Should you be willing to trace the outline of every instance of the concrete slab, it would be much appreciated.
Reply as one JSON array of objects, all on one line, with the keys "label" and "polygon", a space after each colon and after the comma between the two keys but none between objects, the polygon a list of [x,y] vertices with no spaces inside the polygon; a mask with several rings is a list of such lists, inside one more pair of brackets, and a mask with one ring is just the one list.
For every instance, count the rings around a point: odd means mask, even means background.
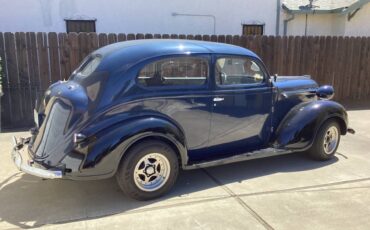
[{"label": "concrete slab", "polygon": [[109,229],[141,229],[145,230],[149,228],[152,229],[208,229],[212,230],[217,229],[223,230],[232,229],[263,229],[265,228],[232,198],[227,198],[209,202],[203,202],[157,209],[124,213],[104,218],[83,221],[82,223],[76,224],[77,223],[46,226],[44,228],[49,229],[100,229],[104,228]]},{"label": "concrete slab", "polygon": [[264,194],[241,197],[241,199],[248,204],[271,225],[276,229],[336,229],[369,229],[370,203],[370,197],[369,193],[370,187],[370,182],[368,181],[365,183],[352,183],[343,187],[331,187],[311,189],[306,191],[304,190],[298,190],[285,192]]}]

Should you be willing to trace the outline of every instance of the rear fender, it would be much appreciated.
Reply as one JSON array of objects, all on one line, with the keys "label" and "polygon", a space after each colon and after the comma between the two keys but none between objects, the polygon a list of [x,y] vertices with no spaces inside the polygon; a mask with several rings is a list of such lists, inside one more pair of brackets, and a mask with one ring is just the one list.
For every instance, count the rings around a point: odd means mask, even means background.
[{"label": "rear fender", "polygon": [[277,148],[283,148],[298,151],[304,151],[310,148],[317,133],[322,124],[327,120],[331,118],[337,119],[340,125],[342,135],[345,135],[347,131],[347,125],[348,121],[347,114],[343,106],[333,101],[325,100],[316,100],[318,101],[305,102],[297,105],[291,109],[281,122],[277,129],[273,138],[273,145]]},{"label": "rear fender", "polygon": [[177,148],[176,151],[179,155],[182,165],[186,164],[188,160],[185,137],[183,131],[174,123],[161,117],[143,117],[139,119],[122,121],[106,128],[100,131],[94,135],[87,138],[86,143],[81,144],[79,147],[82,153],[84,151],[86,155],[79,172],[74,175],[70,175],[75,179],[78,177],[87,177],[96,179],[109,177],[115,174],[121,159],[127,150],[134,144],[141,140],[148,138],[155,138],[163,140]]}]

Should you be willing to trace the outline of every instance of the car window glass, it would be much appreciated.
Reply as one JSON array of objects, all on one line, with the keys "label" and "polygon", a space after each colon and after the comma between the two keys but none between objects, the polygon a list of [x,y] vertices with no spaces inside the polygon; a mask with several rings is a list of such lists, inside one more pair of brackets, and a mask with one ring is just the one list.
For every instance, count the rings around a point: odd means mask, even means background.
[{"label": "car window glass", "polygon": [[232,85],[249,84],[262,83],[264,74],[260,67],[256,62],[251,59],[247,58],[240,58],[228,57],[226,58],[219,58],[216,63],[215,69],[216,79],[216,83],[219,85]]},{"label": "car window glass", "polygon": [[175,58],[168,58],[157,61],[147,65],[139,72],[138,79],[139,84],[150,87],[155,86],[173,86],[196,85],[203,85],[206,83],[208,76],[208,61],[206,58],[192,57],[177,57]]},{"label": "car window glass", "polygon": [[95,70],[99,65],[101,61],[101,58],[98,56],[92,58],[82,65],[82,66],[78,73],[82,75],[83,76],[88,76],[95,71]]}]

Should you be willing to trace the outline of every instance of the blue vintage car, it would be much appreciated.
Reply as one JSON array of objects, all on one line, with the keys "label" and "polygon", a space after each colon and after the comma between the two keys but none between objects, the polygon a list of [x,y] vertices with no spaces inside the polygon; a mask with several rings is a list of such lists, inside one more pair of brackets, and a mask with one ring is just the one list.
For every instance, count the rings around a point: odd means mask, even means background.
[{"label": "blue vintage car", "polygon": [[174,185],[180,169],[187,170],[270,156],[305,151],[316,160],[328,160],[335,154],[341,135],[354,131],[348,128],[347,114],[342,105],[330,100],[334,93],[333,88],[329,86],[318,87],[315,81],[306,76],[288,77],[271,77],[260,58],[254,53],[246,49],[228,44],[182,40],[138,40],[113,44],[97,50],[89,55],[73,73],[68,81],[58,82],[50,86],[35,110],[36,127],[31,130],[32,137],[18,139],[14,138],[13,160],[19,169],[29,174],[44,178],[64,178],[76,180],[98,179],[116,176],[119,185],[128,196],[141,200],[151,199],[162,195]]}]

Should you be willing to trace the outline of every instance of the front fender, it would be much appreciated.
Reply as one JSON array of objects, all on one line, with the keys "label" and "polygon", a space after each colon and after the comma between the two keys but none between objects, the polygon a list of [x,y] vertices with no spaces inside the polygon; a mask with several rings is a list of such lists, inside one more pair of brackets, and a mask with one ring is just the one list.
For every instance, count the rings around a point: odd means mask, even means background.
[{"label": "front fender", "polygon": [[289,149],[297,151],[302,151],[306,150],[311,146],[316,135],[320,127],[327,119],[332,118],[337,119],[340,125],[342,135],[346,135],[348,121],[347,114],[343,106],[333,101],[325,100],[316,100],[318,101],[305,102],[297,105],[291,109],[281,122],[276,131],[273,140],[273,147]]},{"label": "front fender", "polygon": [[83,151],[86,147],[89,150],[85,150],[86,155],[79,172],[74,175],[75,179],[78,177],[103,178],[109,177],[115,174],[121,158],[128,148],[137,141],[144,138],[153,137],[164,139],[176,147],[178,152],[180,155],[182,163],[187,162],[186,140],[183,132],[180,127],[165,118],[159,117],[148,116],[137,119],[122,121],[106,128],[100,131],[87,139],[87,143],[79,148]]}]

